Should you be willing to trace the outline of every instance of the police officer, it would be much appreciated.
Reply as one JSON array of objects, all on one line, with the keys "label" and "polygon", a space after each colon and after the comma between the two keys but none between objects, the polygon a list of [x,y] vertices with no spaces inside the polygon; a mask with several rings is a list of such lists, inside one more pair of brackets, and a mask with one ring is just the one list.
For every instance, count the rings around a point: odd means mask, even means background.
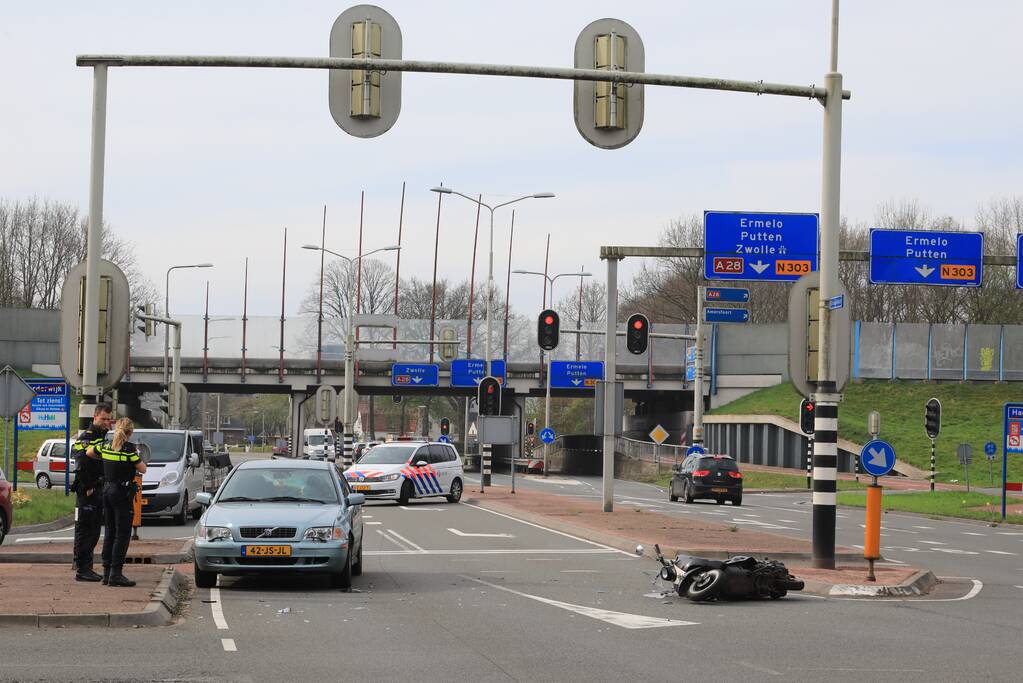
[{"label": "police officer", "polygon": [[93,571],[94,550],[99,538],[103,517],[102,489],[103,467],[99,450],[109,429],[112,418],[112,407],[106,403],[100,403],[95,406],[92,425],[80,434],[73,447],[76,463],[76,473],[73,489],[76,494],[76,513],[74,536],[74,565],[77,581],[100,582],[101,576]]},{"label": "police officer", "polygon": [[103,502],[105,531],[102,558],[104,571],[102,579],[104,584],[116,587],[130,587],[136,584],[130,580],[123,575],[123,566],[131,537],[136,473],[145,473],[146,466],[139,456],[137,449],[129,440],[133,432],[133,422],[126,417],[117,422],[112,443],[101,447],[104,476]]}]

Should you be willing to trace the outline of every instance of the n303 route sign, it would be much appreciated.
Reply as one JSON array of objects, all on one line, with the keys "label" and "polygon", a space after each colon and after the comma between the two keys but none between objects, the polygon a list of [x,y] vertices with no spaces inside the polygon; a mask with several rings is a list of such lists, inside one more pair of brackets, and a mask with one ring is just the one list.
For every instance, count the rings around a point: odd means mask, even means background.
[{"label": "n303 route sign", "polygon": [[984,245],[984,235],[980,232],[954,232],[872,229],[870,235],[870,251],[869,272],[871,284],[905,284],[968,287],[980,287],[982,280]]},{"label": "n303 route sign", "polygon": [[781,213],[753,213],[706,211],[704,215],[705,278],[711,280],[747,280],[794,281],[817,269],[819,222],[817,214]]}]

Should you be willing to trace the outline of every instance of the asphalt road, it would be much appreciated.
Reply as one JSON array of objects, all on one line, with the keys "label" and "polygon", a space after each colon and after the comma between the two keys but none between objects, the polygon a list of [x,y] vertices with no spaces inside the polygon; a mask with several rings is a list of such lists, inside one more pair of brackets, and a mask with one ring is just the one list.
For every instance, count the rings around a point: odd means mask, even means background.
[{"label": "asphalt road", "polygon": [[[366,505],[365,574],[355,580],[356,592],[340,593],[318,579],[222,578],[217,589],[196,591],[178,623],[170,627],[112,632],[105,629],[36,630],[4,629],[0,678],[26,680],[485,680],[851,680],[957,681],[970,679],[1019,680],[1023,585],[1023,536],[1005,536],[986,526],[890,514],[885,519],[886,554],[896,560],[920,562],[951,578],[936,594],[923,598],[885,601],[827,598],[796,594],[776,602],[695,604],[661,592],[666,586],[651,582],[657,567],[652,561],[464,504],[451,505],[438,498],[402,507],[382,501]],[[619,481],[617,503],[753,525],[783,534],[806,535],[809,519],[805,495],[748,495],[742,507],[672,504],[655,487]],[[519,479],[517,486],[548,488],[575,495],[599,496],[599,483],[591,479],[546,481]],[[842,543],[857,543],[862,512],[843,509],[839,534]],[[184,527],[145,527],[144,531],[183,534]]]}]

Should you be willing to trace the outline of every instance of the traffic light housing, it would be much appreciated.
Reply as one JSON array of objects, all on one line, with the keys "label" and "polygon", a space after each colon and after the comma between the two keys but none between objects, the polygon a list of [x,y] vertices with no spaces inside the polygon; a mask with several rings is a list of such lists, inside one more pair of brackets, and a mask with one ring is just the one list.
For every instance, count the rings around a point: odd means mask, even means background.
[{"label": "traffic light housing", "polygon": [[487,376],[481,380],[478,390],[478,414],[484,416],[489,416],[500,415],[501,409],[501,385],[498,379],[492,376]]},{"label": "traffic light housing", "polygon": [[811,400],[807,399],[803,399],[800,405],[800,428],[803,433],[807,435],[813,435],[815,431],[815,403]]},{"label": "traffic light housing", "polygon": [[[144,319],[142,324],[137,327],[138,330],[143,332],[147,341],[150,337],[155,336],[155,324],[153,320],[149,319]],[[147,316],[153,316],[155,313],[155,305],[150,303],[151,304],[139,305],[136,307],[139,312]]]},{"label": "traffic light housing", "polygon": [[527,436],[531,436],[535,434],[535,424],[533,421],[529,421],[528,423],[527,421]]},{"label": "traffic light housing", "polygon": [[546,309],[540,313],[538,320],[538,344],[542,350],[552,350],[558,347],[560,326],[560,320],[557,312],[551,309]]},{"label": "traffic light housing", "polygon": [[639,313],[632,315],[627,321],[626,344],[628,351],[634,354],[642,354],[647,350],[649,341],[649,320],[645,315]]},{"label": "traffic light housing", "polygon": [[925,409],[925,429],[927,434],[930,439],[936,439],[940,433],[941,413],[941,405],[939,399],[932,398],[927,401]]},{"label": "traffic light housing", "polygon": [[445,417],[440,420],[440,434],[443,436],[448,436],[450,432],[450,420]]}]

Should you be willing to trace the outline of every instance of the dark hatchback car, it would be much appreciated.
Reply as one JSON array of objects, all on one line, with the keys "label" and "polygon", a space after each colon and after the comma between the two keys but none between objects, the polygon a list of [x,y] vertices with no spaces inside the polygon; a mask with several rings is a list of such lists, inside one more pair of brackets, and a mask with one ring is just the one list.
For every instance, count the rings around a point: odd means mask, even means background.
[{"label": "dark hatchback car", "polygon": [[734,459],[726,455],[698,455],[694,454],[687,457],[682,464],[676,466],[673,477],[669,485],[669,498],[673,503],[681,497],[687,503],[691,503],[696,499],[714,499],[719,505],[730,500],[735,507],[741,505],[743,485],[742,475]]}]

